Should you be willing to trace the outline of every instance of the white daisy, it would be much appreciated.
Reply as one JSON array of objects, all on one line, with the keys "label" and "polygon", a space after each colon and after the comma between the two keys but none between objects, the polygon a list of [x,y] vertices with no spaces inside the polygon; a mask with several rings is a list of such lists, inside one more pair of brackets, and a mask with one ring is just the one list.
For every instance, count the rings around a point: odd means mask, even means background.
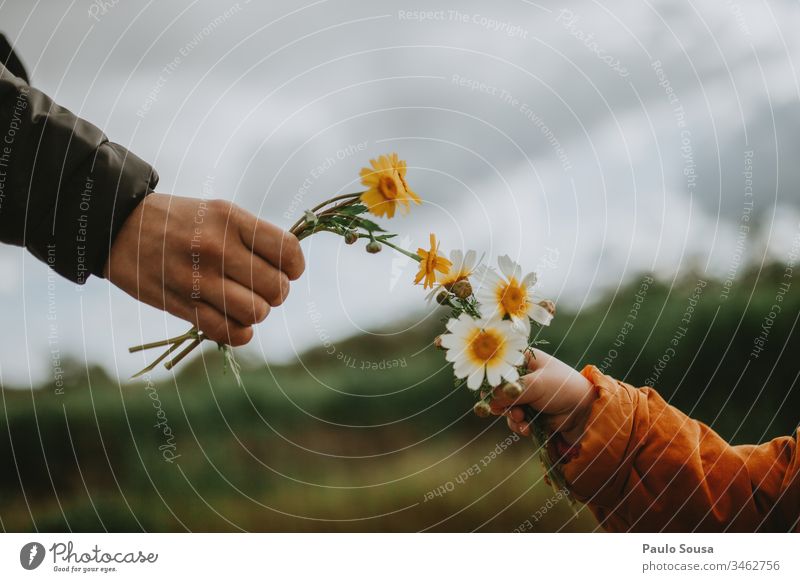
[{"label": "white daisy", "polygon": [[479,263],[476,251],[470,250],[465,253],[460,250],[453,250],[450,254],[450,259],[452,266],[446,275],[438,272],[435,286],[426,298],[429,302],[433,300],[442,289],[450,290],[454,283],[463,280],[468,280],[470,276],[474,273]]},{"label": "white daisy", "polygon": [[532,272],[522,277],[522,267],[506,255],[498,257],[499,275],[493,268],[485,267],[476,272],[475,276],[480,282],[480,287],[475,295],[479,303],[481,314],[485,317],[496,317],[502,319],[510,319],[514,325],[528,336],[531,328],[530,321],[531,319],[544,326],[549,325],[553,318],[553,314],[535,299],[533,289],[537,281],[536,273]]},{"label": "white daisy", "polygon": [[517,367],[524,363],[523,351],[527,348],[527,336],[522,335],[510,322],[497,319],[474,319],[467,314],[462,313],[457,319],[450,319],[447,324],[448,333],[441,336],[441,346],[447,350],[446,359],[454,364],[454,372],[457,378],[467,378],[467,387],[473,390],[480,389],[485,376],[491,386],[499,385],[503,378],[510,383],[519,379]]}]

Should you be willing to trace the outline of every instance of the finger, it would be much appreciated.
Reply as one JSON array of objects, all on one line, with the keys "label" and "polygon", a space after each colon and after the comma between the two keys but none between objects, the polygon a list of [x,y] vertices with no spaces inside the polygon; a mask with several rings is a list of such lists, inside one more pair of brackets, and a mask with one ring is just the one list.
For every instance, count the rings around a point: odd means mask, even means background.
[{"label": "finger", "polygon": [[497,416],[506,414],[508,408],[504,406],[499,406],[494,403],[494,401],[489,401],[490,409],[492,414]]},{"label": "finger", "polygon": [[209,304],[202,302],[197,302],[193,305],[194,317],[194,324],[212,340],[218,343],[226,344],[236,347],[247,343],[253,338],[253,330],[251,326],[243,325],[229,318]]},{"label": "finger", "polygon": [[249,326],[244,326],[228,319],[219,311],[207,303],[200,301],[188,301],[184,299],[177,293],[164,287],[161,297],[161,305],[154,305],[194,325],[212,340],[216,342],[237,346],[243,345],[249,342],[253,336],[253,329]]},{"label": "finger", "polygon": [[293,234],[289,233],[270,223],[260,220],[242,209],[239,227],[241,239],[248,248],[286,274],[292,280],[298,279],[305,269],[304,257],[298,240]]},{"label": "finger", "polygon": [[550,355],[536,348],[529,348],[524,352],[525,364],[528,370],[532,372],[541,369],[552,359]]},{"label": "finger", "polygon": [[512,407],[508,412],[508,417],[515,422],[519,423],[525,421],[525,414],[524,410],[520,407]]},{"label": "finger", "polygon": [[288,295],[290,286],[287,274],[279,270],[258,256],[243,248],[241,252],[237,252],[225,260],[224,269],[226,275],[247,288],[251,289],[259,296],[267,301],[271,306],[276,307],[282,304]]},{"label": "finger", "polygon": [[270,310],[270,306],[266,300],[233,279],[226,278],[203,286],[201,298],[203,302],[207,303],[223,314],[226,318],[231,319],[246,327],[262,321],[266,318]]},{"label": "finger", "polygon": [[522,422],[517,422],[511,419],[512,418],[507,418],[507,423],[510,429],[514,432],[523,436],[530,436],[530,428],[528,423],[524,421]]},{"label": "finger", "polygon": [[512,405],[517,401],[517,397],[512,398],[507,396],[503,391],[502,386],[498,386],[492,390],[492,399],[490,403],[491,406],[506,409]]}]

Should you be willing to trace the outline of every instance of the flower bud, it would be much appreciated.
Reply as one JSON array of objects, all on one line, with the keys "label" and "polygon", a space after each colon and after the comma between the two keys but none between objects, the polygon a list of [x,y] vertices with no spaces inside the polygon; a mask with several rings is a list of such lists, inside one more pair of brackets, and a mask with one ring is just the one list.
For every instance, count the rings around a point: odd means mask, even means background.
[{"label": "flower bud", "polygon": [[474,405],[473,410],[478,417],[485,418],[491,415],[491,408],[489,404],[484,400],[480,400]]},{"label": "flower bud", "polygon": [[451,290],[454,295],[461,299],[467,299],[472,295],[473,291],[471,285],[467,279],[462,279],[457,281],[452,285]]},{"label": "flower bud", "polygon": [[542,307],[550,313],[550,315],[555,316],[556,312],[556,306],[554,302],[550,300],[546,299],[539,302],[538,305]]},{"label": "flower bud", "polygon": [[356,243],[359,237],[355,230],[347,230],[344,236],[345,243],[349,245]]},{"label": "flower bud", "polygon": [[443,336],[439,335],[434,340],[433,344],[436,349],[445,350],[445,349],[442,344],[442,337]]},{"label": "flower bud", "polygon": [[505,397],[511,399],[515,399],[522,395],[523,390],[521,385],[517,382],[510,382],[505,384],[502,388],[502,392]]},{"label": "flower bud", "polygon": [[449,302],[450,294],[447,290],[442,290],[436,297],[436,301],[441,305],[447,305]]},{"label": "flower bud", "polygon": [[367,252],[371,254],[375,254],[381,251],[382,249],[382,245],[378,242],[374,240],[372,240],[367,244],[366,248]]}]

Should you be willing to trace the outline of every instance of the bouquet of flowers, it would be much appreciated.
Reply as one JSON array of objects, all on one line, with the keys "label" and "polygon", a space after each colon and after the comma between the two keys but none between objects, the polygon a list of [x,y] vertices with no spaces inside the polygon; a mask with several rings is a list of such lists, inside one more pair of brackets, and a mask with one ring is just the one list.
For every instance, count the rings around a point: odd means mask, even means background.
[{"label": "bouquet of flowers", "polygon": [[[368,216],[392,218],[399,212],[404,214],[421,201],[406,182],[407,164],[394,153],[371,160],[371,167],[363,168],[360,174],[365,191],[333,197],[307,211],[289,230],[301,240],[322,231],[343,237],[346,243],[352,245],[363,239],[367,253],[378,253],[386,246],[418,262],[420,266],[413,282],[430,290],[427,299],[449,309],[445,332],[434,340],[434,345],[446,352],[445,358],[452,363],[457,386],[465,385],[476,396],[475,413],[485,418],[491,412],[489,403],[495,390],[502,390],[507,397],[514,398],[521,396],[520,376],[526,373],[525,353],[534,346],[545,342],[536,339],[536,326],[548,326],[555,314],[554,302],[534,296],[536,273],[523,274],[522,268],[508,256],[498,257],[497,268],[482,264],[475,251],[452,250],[447,258],[441,251],[435,234],[431,233],[428,247],[410,251],[399,246],[392,240],[398,235],[387,232]],[[134,377],[147,373],[166,359],[165,367],[170,370],[207,339],[196,327],[180,336],[129,348],[131,352],[166,346],[164,353]],[[551,485],[559,491],[567,490],[557,466],[550,458],[548,447],[549,436],[535,409],[527,408],[526,416],[541,462]],[[229,346],[219,345],[227,365],[240,383],[239,368]]]}]

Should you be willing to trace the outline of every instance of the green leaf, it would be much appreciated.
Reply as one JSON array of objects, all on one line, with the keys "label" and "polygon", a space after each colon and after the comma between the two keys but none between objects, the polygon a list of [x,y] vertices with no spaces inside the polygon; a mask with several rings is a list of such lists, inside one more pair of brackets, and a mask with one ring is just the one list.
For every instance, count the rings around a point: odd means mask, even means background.
[{"label": "green leaf", "polygon": [[353,216],[361,214],[368,211],[366,206],[362,204],[352,204],[354,205],[349,205],[337,210],[337,212],[341,214],[345,214]]},{"label": "green leaf", "polygon": [[371,232],[385,232],[385,229],[376,223],[370,220],[363,218],[359,217],[355,219],[360,227]]}]

